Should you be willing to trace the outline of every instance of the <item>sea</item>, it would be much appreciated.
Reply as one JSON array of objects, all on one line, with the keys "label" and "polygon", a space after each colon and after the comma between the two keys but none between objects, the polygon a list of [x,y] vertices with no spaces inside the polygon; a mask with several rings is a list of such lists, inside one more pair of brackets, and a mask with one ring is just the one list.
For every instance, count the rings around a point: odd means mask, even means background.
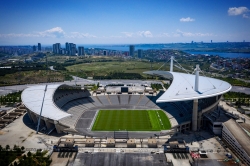
[{"label": "sea", "polygon": [[184,51],[190,54],[197,55],[197,54],[212,55],[217,55],[221,57],[228,58],[250,58],[250,54],[248,53],[233,53],[217,52],[198,52]]},{"label": "sea", "polygon": [[[195,55],[201,54],[208,55],[217,55],[221,57],[228,58],[250,58],[250,53],[235,53],[217,52],[206,52],[184,51],[184,52]],[[111,50],[124,51],[129,51],[129,45],[85,45],[84,44],[85,48],[90,48],[88,49],[95,48]],[[135,45],[135,50],[142,49],[142,50],[157,49],[172,49],[166,46],[168,45],[160,44],[142,44],[140,45]]]}]

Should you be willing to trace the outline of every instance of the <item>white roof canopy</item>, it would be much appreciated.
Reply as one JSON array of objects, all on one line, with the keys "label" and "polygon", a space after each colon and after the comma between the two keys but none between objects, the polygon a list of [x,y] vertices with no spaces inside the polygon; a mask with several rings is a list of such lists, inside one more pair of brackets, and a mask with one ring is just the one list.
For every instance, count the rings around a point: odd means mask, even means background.
[{"label": "white roof canopy", "polygon": [[155,70],[157,71],[151,71],[143,72],[146,74],[159,76],[170,79],[171,79],[172,77],[173,81],[171,85],[162,96],[159,97],[156,102],[158,103],[163,102],[172,102],[190,100],[205,98],[206,98],[223,94],[231,90],[232,86],[228,83],[224,81],[212,78],[201,76],[199,76],[199,86],[198,91],[194,91],[195,83],[195,75],[182,73],[174,72],[163,71],[159,71]]},{"label": "white roof canopy", "polygon": [[[69,114],[59,109],[55,104],[53,100],[53,97],[55,90],[64,84],[54,84],[52,85],[47,85],[47,91],[46,90],[44,101],[42,113],[41,115],[46,118],[47,118],[54,120],[58,120],[69,116],[72,114]],[[41,108],[44,94],[45,87],[46,85],[39,85],[37,86],[32,86],[28,88],[23,91],[21,96],[23,103],[28,109],[36,114],[40,115]]]}]

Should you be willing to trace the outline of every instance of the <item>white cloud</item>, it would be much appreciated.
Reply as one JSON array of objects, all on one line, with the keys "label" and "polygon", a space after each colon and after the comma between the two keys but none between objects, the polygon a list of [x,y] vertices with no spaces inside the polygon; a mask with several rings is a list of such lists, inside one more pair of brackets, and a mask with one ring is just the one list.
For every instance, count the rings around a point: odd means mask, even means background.
[{"label": "white cloud", "polygon": [[244,14],[248,12],[250,11],[247,7],[232,7],[228,9],[228,15],[232,16],[241,15],[242,15],[242,13],[244,18]]},{"label": "white cloud", "polygon": [[132,37],[133,35],[133,33],[129,32],[120,32],[123,34],[127,37]]},{"label": "white cloud", "polygon": [[88,33],[73,32],[71,32],[70,35],[65,35],[65,38],[96,38],[96,36],[94,35],[92,35]]},{"label": "white cloud", "polygon": [[250,16],[247,14],[243,14],[243,18],[250,18]]},{"label": "white cloud", "polygon": [[39,32],[30,33],[26,34],[20,33],[22,34],[9,33],[11,34],[0,34],[0,37],[8,38],[23,37],[41,37],[58,38],[96,38],[96,36],[88,33],[74,32],[72,32],[68,34],[60,27],[53,27],[55,28],[51,28],[51,29]]},{"label": "white cloud", "polygon": [[135,33],[133,32],[120,32],[126,36],[124,37],[153,37],[152,33],[149,31],[140,31],[136,32]]},{"label": "white cloud", "polygon": [[212,36],[216,36],[214,34],[210,33],[196,33],[188,32],[184,32],[178,29],[175,31],[177,32],[172,35],[175,37],[182,37],[180,36],[185,37],[196,37],[194,36],[199,37]]},{"label": "white cloud", "polygon": [[186,18],[182,18],[181,17],[180,22],[191,22],[195,21],[195,19],[188,17]]},{"label": "white cloud", "polygon": [[152,33],[149,31],[140,31],[136,33],[138,34],[138,35],[142,37],[153,37]]},{"label": "white cloud", "polygon": [[10,34],[0,34],[0,37],[7,38],[22,37],[39,37],[39,35],[37,34],[24,34],[22,33],[18,34],[12,33],[8,33]]},{"label": "white cloud", "polygon": [[65,33],[61,27],[56,27],[45,31],[39,32],[37,33],[42,37],[54,37],[59,38],[64,37]]}]

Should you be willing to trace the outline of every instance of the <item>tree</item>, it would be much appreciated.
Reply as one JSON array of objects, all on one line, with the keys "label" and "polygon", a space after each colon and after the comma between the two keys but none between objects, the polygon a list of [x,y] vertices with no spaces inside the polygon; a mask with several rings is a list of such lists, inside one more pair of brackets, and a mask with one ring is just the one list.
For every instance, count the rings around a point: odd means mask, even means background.
[{"label": "tree", "polygon": [[0,146],[0,151],[2,151],[2,149],[3,149],[1,145]]},{"label": "tree", "polygon": [[6,145],[5,149],[8,150],[10,149],[10,146],[8,145]]},{"label": "tree", "polygon": [[23,157],[24,160],[28,157],[24,154]]},{"label": "tree", "polygon": [[27,153],[28,157],[32,157],[30,156],[32,155],[30,151]]},{"label": "tree", "polygon": [[22,151],[25,149],[23,145],[21,148]]},{"label": "tree", "polygon": [[14,166],[17,166],[18,165],[16,161],[14,162]]}]

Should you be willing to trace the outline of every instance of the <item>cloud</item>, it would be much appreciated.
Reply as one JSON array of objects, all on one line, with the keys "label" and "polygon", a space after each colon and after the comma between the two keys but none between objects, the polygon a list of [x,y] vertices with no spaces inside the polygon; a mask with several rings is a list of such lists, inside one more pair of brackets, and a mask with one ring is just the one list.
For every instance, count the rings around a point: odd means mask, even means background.
[{"label": "cloud", "polygon": [[214,34],[210,33],[196,33],[188,32],[184,32],[178,29],[175,31],[177,32],[172,35],[175,37],[182,37],[180,36],[185,37],[196,37],[194,36],[199,37],[212,36],[216,36]]},{"label": "cloud", "polygon": [[23,37],[40,37],[57,38],[96,38],[96,36],[88,33],[74,32],[72,32],[68,34],[60,27],[55,27],[44,31],[31,33],[24,34],[24,33],[17,34],[13,33],[5,34],[0,34],[0,37],[8,38]]},{"label": "cloud", "polygon": [[129,32],[120,32],[123,34],[127,37],[132,37],[133,35],[133,33]]},{"label": "cloud", "polygon": [[188,17],[186,18],[182,18],[181,17],[180,22],[191,22],[195,21],[195,19]]},{"label": "cloud", "polygon": [[71,32],[70,35],[65,35],[66,38],[96,38],[96,36],[94,35],[92,35],[88,33],[73,32]]},{"label": "cloud", "polygon": [[244,19],[245,18],[247,17],[244,17],[244,14],[248,13],[250,10],[246,7],[232,7],[228,9],[228,15],[232,16],[243,15]]},{"label": "cloud", "polygon": [[65,33],[61,27],[56,27],[45,31],[39,32],[37,33],[42,37],[52,37],[59,38],[64,37]]},{"label": "cloud", "polygon": [[140,31],[136,33],[138,34],[138,35],[142,37],[153,37],[152,33],[149,31]]},{"label": "cloud", "polygon": [[0,34],[0,37],[7,38],[23,37],[41,37],[37,34],[24,34],[22,33],[18,34],[12,33],[8,33],[10,34]]},{"label": "cloud", "polygon": [[148,31],[144,31],[132,32],[120,32],[126,36],[124,37],[153,37],[152,33],[151,32],[147,30]]},{"label": "cloud", "polygon": [[243,18],[250,18],[250,16],[247,14],[243,14]]}]

